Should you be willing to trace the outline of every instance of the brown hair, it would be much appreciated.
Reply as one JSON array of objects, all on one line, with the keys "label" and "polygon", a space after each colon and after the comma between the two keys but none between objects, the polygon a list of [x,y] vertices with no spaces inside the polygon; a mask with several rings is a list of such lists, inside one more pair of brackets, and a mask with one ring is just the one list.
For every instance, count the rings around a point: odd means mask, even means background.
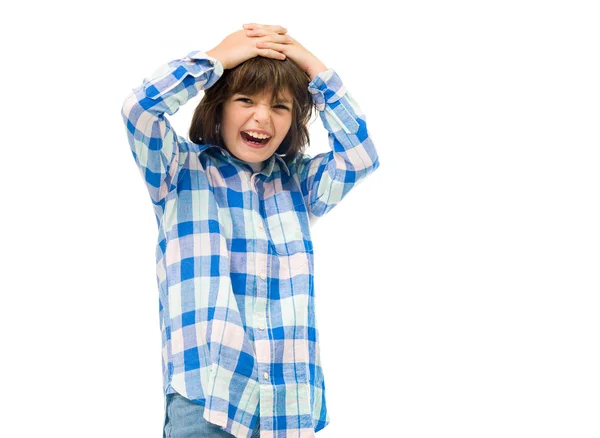
[{"label": "brown hair", "polygon": [[224,143],[220,128],[223,103],[232,96],[237,93],[253,96],[261,93],[274,91],[272,96],[271,103],[276,103],[287,89],[292,97],[292,122],[289,131],[275,153],[280,154],[287,164],[299,153],[303,153],[304,149],[311,144],[307,125],[313,113],[317,111],[315,104],[308,89],[310,77],[299,68],[297,64],[290,59],[278,60],[261,56],[255,56],[231,69],[224,70],[223,75],[210,87],[204,91],[204,95],[194,112],[189,132],[189,137],[192,142],[199,144],[213,144],[224,148]]}]

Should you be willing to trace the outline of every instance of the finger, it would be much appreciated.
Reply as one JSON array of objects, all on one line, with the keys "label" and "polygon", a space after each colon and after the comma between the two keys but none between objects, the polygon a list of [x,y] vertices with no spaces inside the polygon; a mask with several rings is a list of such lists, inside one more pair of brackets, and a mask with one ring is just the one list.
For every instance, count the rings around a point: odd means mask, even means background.
[{"label": "finger", "polygon": [[261,41],[256,44],[257,49],[270,49],[282,53],[285,51],[287,46],[284,44],[269,42]]},{"label": "finger", "polygon": [[249,37],[262,37],[270,35],[276,37],[286,37],[285,33],[276,33],[269,31],[265,29],[259,29],[257,30],[247,30],[246,32],[246,36]]},{"label": "finger", "polygon": [[257,51],[258,55],[265,57],[277,59],[282,59],[280,60],[286,59],[286,55],[276,50],[270,49],[258,49]]},{"label": "finger", "polygon": [[284,27],[279,25],[272,25],[267,27],[271,29],[271,30],[279,34],[283,34],[287,33],[288,30]]},{"label": "finger", "polygon": [[260,29],[248,29],[250,30],[246,30],[246,36],[251,37],[255,37],[264,36],[267,34],[264,30]]},{"label": "finger", "polygon": [[243,23],[243,28],[248,29],[252,28],[253,29],[268,28],[278,33],[287,33],[287,29],[284,27],[280,25],[263,25],[256,23],[245,23],[244,25]]},{"label": "finger", "polygon": [[263,36],[269,34],[286,34],[288,30],[280,26],[248,26],[244,25],[246,32],[247,36]]},{"label": "finger", "polygon": [[287,45],[292,44],[291,38],[287,36],[268,36],[256,41],[256,47],[263,48],[273,48],[279,50]]},{"label": "finger", "polygon": [[293,42],[293,39],[288,35],[281,35],[278,34],[274,35],[267,35],[258,39],[257,38],[257,42],[271,42],[283,44],[288,44]]}]

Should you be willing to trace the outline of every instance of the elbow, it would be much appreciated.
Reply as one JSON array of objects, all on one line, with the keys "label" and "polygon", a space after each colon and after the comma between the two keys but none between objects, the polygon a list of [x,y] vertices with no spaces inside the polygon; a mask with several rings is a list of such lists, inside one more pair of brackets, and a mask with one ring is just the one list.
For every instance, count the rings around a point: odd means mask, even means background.
[{"label": "elbow", "polygon": [[371,173],[378,169],[380,165],[380,161],[378,156],[377,156],[371,167]]}]

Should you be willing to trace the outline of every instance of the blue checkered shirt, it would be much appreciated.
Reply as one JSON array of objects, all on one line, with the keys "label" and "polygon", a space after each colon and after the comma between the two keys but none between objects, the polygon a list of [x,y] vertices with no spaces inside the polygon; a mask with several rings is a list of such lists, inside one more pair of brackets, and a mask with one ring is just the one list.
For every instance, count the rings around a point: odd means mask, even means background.
[{"label": "blue checkered shirt", "polygon": [[196,144],[176,134],[165,114],[172,115],[187,101],[214,84],[224,72],[221,62],[201,51],[191,51],[186,57],[167,62],[124,99],[122,115],[130,148],[150,196],[158,227],[156,264],[162,344],[163,388],[165,395],[176,392],[204,407],[204,419],[238,438],[249,438],[258,420],[262,438],[311,437],[331,422],[326,406],[324,376],[320,358],[319,335],[315,319],[314,262],[311,227],[345,197],[349,191],[380,166],[378,157],[368,132],[364,115],[333,68],[317,74],[308,87],[328,135],[331,150],[313,157],[303,153],[287,163],[276,152],[259,172],[216,145]]}]

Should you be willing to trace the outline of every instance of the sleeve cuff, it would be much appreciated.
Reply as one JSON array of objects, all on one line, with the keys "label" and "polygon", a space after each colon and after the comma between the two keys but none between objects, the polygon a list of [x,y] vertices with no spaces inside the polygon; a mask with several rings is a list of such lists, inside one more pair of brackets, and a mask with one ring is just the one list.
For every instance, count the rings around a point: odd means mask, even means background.
[{"label": "sleeve cuff", "polygon": [[[327,112],[331,119],[337,123],[346,134],[356,134],[360,126],[356,119],[353,111],[351,102],[347,99],[342,100],[342,98],[350,96],[346,87],[342,82],[338,74],[332,68],[318,74],[309,84],[309,90],[316,105],[322,116]],[[327,115],[324,119],[328,119]]]},{"label": "sleeve cuff", "polygon": [[326,103],[330,104],[338,101],[344,96],[347,90],[340,77],[334,69],[331,68],[318,74],[309,84],[308,88],[317,107],[321,111],[323,111]]},{"label": "sleeve cuff", "polygon": [[224,69],[220,61],[216,58],[209,56],[205,52],[201,51],[192,51],[186,56],[191,60],[208,60],[214,67],[215,71],[220,77],[222,74]]},{"label": "sleeve cuff", "polygon": [[153,76],[155,77],[146,88],[146,97],[153,99],[161,97],[176,87],[189,75],[197,78],[203,75],[208,75],[207,79],[202,88],[207,89],[219,79],[223,73],[223,67],[221,63],[218,59],[212,57],[201,51],[192,51],[183,59],[172,61],[160,68]]}]

